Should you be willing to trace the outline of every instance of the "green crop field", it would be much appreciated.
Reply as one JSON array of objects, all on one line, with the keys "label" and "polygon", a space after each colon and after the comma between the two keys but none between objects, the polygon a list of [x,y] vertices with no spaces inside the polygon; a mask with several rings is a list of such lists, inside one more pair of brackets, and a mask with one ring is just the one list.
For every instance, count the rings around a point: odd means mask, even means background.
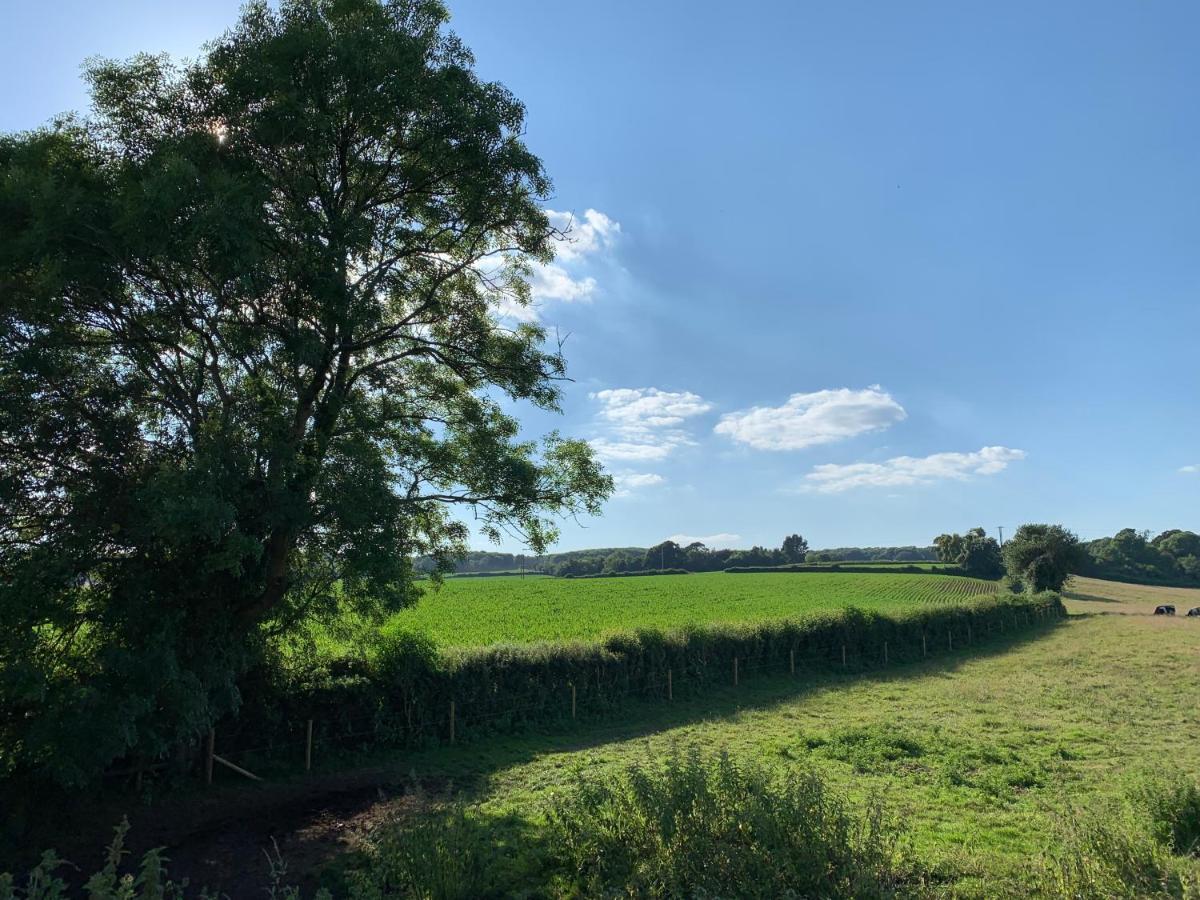
[{"label": "green crop field", "polygon": [[885,612],[923,603],[942,603],[997,591],[996,583],[956,576],[885,573],[828,573],[703,574],[587,579],[557,579],[541,577],[450,579],[439,589],[430,589],[418,604],[394,616],[384,628],[420,631],[432,637],[441,647],[455,647],[557,640],[594,640],[607,633],[643,628],[669,629],[697,623],[742,622],[790,617],[849,606]]}]

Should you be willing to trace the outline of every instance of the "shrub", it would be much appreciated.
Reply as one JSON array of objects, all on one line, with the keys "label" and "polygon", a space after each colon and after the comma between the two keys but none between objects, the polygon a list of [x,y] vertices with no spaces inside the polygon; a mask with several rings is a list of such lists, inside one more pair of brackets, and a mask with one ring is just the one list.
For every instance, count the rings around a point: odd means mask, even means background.
[{"label": "shrub", "polygon": [[455,806],[408,826],[395,823],[379,831],[363,865],[350,875],[354,898],[417,897],[439,900],[487,896],[590,897],[644,896],[649,897],[874,897],[890,895],[908,878],[907,851],[900,831],[874,802],[863,815],[853,815],[814,773],[798,772],[777,776],[757,767],[736,765],[726,756],[705,756],[696,749],[599,777],[580,774],[562,791],[550,797],[545,819],[491,818],[478,807]]},{"label": "shrub", "polygon": [[572,791],[558,799],[550,816],[550,835],[566,894],[589,896],[771,896],[869,897],[889,895],[901,880],[901,844],[896,829],[875,804],[862,819],[852,815],[813,772],[794,772],[776,777],[757,767],[736,764],[725,754],[709,759],[693,748],[687,755],[670,754],[663,765],[633,766],[607,778],[577,781]]},{"label": "shrub", "polygon": [[[8,874],[0,874],[0,900],[60,900],[85,894],[91,900],[186,900],[189,896],[204,900],[215,896],[204,890],[189,892],[187,879],[177,882],[169,879],[162,848],[152,849],[144,855],[135,871],[124,869],[122,864],[128,853],[123,844],[130,826],[126,820],[116,827],[114,839],[106,850],[104,866],[77,889],[60,876],[79,868],[57,856],[52,850],[44,853],[40,862],[18,883]],[[268,856],[270,874],[262,889],[267,897],[282,900],[299,900],[299,890],[281,883],[287,869],[281,858]],[[319,891],[313,900],[331,900],[327,891]]]},{"label": "shrub", "polygon": [[1200,900],[1200,862],[1187,855],[1195,853],[1200,832],[1200,785],[1178,776],[1145,780],[1125,802],[1112,802],[1086,812],[1074,812],[1060,825],[1061,850],[1052,856],[1044,871],[1044,890],[1048,895],[1079,900],[1110,898],[1179,898],[1183,900]]},{"label": "shrub", "polygon": [[472,900],[479,897],[497,896],[500,892],[502,849],[495,836],[475,811],[458,804],[403,828],[396,825],[383,829],[374,847],[367,867],[351,874],[351,896],[358,900],[392,897],[418,897],[424,900]]},{"label": "shrub", "polygon": [[1173,854],[1184,856],[1200,856],[1200,784],[1181,775],[1154,778],[1146,782],[1135,791],[1135,799],[1146,811],[1149,818],[1151,834],[1160,843],[1170,849]]}]

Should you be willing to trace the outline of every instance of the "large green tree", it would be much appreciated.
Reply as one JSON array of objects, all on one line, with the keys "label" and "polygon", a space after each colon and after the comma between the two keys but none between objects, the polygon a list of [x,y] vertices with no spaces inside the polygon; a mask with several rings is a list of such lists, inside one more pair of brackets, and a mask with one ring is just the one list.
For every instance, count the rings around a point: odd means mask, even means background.
[{"label": "large green tree", "polygon": [[550,260],[558,238],[541,207],[552,184],[522,140],[524,107],[504,88],[474,75],[470,53],[446,27],[446,11],[435,0],[286,0],[275,9],[258,2],[194,64],[179,68],[154,55],[89,67],[95,115],[0,139],[0,772],[31,769],[79,783],[121,755],[156,756],[238,705],[237,681],[270,635],[349,603],[368,615],[394,609],[410,598],[411,559],[424,554],[444,562],[465,546],[462,509],[486,535],[514,534],[539,553],[554,539],[560,516],[596,512],[612,486],[583,442],[552,436],[539,443],[522,439],[508,401],[556,409],[565,360],[537,325],[507,325],[497,310],[528,302],[530,266]]},{"label": "large green tree", "polygon": [[991,579],[1000,578],[1004,573],[1004,567],[998,542],[993,538],[988,537],[983,527],[976,527],[963,534],[941,534],[935,538],[933,543],[940,561],[958,564],[969,576]]},{"label": "large green tree", "polygon": [[1077,572],[1086,559],[1086,555],[1076,535],[1060,525],[1026,524],[1019,527],[1011,539],[1003,547],[1003,558],[1009,576],[1021,582],[1032,591],[1061,590],[1073,572]]}]

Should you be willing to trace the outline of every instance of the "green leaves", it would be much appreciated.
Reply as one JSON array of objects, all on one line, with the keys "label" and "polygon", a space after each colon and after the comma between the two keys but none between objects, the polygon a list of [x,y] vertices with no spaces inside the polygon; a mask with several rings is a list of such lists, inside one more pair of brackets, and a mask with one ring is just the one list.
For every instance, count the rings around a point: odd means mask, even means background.
[{"label": "green leaves", "polygon": [[[56,715],[86,719],[123,691],[117,740],[86,747],[70,762],[71,780],[85,779],[118,755],[159,753],[236,707],[235,678],[270,634],[348,602],[374,614],[407,602],[413,555],[445,561],[466,547],[460,508],[488,535],[517,534],[539,553],[555,538],[559,517],[596,512],[612,487],[584,443],[551,436],[540,445],[526,440],[498,396],[556,410],[566,363],[537,326],[501,327],[498,308],[528,300],[528,263],[550,259],[552,231],[541,208],[551,182],[522,139],[524,108],[504,87],[477,79],[469,52],[445,29],[446,9],[431,0],[294,0],[274,9],[258,3],[196,63],[183,68],[154,55],[91,63],[95,118],[0,140],[0,504],[0,663],[0,750],[11,765],[53,768],[54,747],[25,742],[43,711],[25,697],[54,695]],[[160,679],[137,665],[145,641],[153,639]],[[7,675],[24,658],[20,687]]]}]

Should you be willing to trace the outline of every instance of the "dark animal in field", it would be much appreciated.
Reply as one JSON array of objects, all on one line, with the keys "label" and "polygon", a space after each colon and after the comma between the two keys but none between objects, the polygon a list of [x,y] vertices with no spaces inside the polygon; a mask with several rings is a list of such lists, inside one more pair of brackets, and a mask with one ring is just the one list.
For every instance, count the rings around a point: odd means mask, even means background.
[{"label": "dark animal in field", "polygon": [[1175,615],[1176,611],[1174,605],[1160,605],[1155,608],[1154,615]]},{"label": "dark animal in field", "polygon": [[1185,614],[1189,617],[1200,617],[1200,607],[1193,607]]}]

